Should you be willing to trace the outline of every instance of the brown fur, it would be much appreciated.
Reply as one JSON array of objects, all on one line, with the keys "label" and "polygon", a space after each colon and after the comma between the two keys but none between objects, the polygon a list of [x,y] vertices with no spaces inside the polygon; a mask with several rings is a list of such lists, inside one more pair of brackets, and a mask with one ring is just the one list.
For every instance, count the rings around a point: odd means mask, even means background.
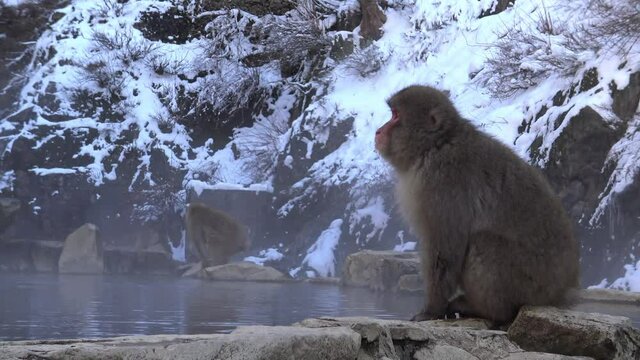
[{"label": "brown fur", "polygon": [[561,303],[565,298],[567,290],[578,285],[579,266],[577,244],[573,236],[570,223],[560,203],[541,173],[521,159],[508,147],[478,130],[468,121],[460,117],[454,106],[444,94],[430,87],[410,86],[391,97],[388,102],[398,119],[386,124],[376,132],[376,147],[383,157],[396,169],[399,180],[398,192],[400,205],[408,221],[421,239],[421,261],[428,299],[422,312],[415,316],[414,320],[441,318],[456,312],[469,316],[479,316],[500,323],[511,321],[522,305],[551,305]]},{"label": "brown fur", "polygon": [[201,203],[192,203],[188,205],[185,219],[188,239],[192,242],[197,254],[202,261],[204,266],[212,266],[225,264],[229,262],[229,258],[236,253],[246,250],[250,244],[247,235],[246,229],[234,219],[222,211],[211,208]]}]

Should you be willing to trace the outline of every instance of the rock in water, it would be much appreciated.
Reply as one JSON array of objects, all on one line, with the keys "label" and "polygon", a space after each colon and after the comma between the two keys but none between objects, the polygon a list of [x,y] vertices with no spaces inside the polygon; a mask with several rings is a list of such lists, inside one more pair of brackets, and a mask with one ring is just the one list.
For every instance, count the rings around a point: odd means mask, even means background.
[{"label": "rock in water", "polygon": [[95,225],[87,223],[75,231],[66,238],[62,253],[58,262],[58,267],[59,273],[96,274],[102,274],[104,270],[103,245],[99,236],[98,228]]},{"label": "rock in water", "polygon": [[[350,286],[359,286],[368,287],[375,290],[398,290],[400,278],[406,275],[418,275],[420,267],[420,260],[417,252],[376,251],[370,250],[364,250],[347,256],[345,262],[342,279],[344,284]],[[407,278],[402,285],[407,286],[406,282]]]},{"label": "rock in water", "polygon": [[251,262],[237,262],[205,268],[201,273],[204,278],[212,280],[243,281],[287,281],[291,280],[288,276],[271,267],[258,265]]}]

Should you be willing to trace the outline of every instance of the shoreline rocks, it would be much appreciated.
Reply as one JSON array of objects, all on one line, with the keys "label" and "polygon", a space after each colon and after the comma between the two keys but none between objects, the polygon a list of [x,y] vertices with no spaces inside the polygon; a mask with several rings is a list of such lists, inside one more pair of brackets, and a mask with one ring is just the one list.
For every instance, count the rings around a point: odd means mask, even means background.
[{"label": "shoreline rocks", "polygon": [[416,322],[359,317],[324,317],[307,319],[289,326],[241,326],[229,334],[135,336],[100,339],[53,340],[0,342],[0,359],[31,358],[64,359],[73,358],[108,359],[290,359],[483,359],[503,359],[516,360],[539,359],[555,360],[572,359],[640,359],[640,330],[630,326],[628,319],[603,315],[583,313],[544,307],[528,307],[523,309],[509,331],[489,330],[486,321],[474,319]]}]

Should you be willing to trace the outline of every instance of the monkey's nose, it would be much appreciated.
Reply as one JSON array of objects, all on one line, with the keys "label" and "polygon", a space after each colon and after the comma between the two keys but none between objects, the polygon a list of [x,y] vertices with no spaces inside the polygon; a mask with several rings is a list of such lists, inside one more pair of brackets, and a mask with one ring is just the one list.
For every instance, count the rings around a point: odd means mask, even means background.
[{"label": "monkey's nose", "polygon": [[378,135],[382,132],[381,131],[380,129],[377,129],[375,134]]}]

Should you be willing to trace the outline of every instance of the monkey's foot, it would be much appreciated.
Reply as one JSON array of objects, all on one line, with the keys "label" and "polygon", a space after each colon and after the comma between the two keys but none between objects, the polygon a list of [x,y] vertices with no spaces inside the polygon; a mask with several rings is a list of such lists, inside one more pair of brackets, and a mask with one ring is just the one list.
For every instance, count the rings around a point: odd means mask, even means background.
[{"label": "monkey's foot", "polygon": [[418,322],[423,321],[434,320],[443,318],[443,316],[442,315],[438,315],[426,312],[420,312],[412,317],[410,321],[414,321]]}]

